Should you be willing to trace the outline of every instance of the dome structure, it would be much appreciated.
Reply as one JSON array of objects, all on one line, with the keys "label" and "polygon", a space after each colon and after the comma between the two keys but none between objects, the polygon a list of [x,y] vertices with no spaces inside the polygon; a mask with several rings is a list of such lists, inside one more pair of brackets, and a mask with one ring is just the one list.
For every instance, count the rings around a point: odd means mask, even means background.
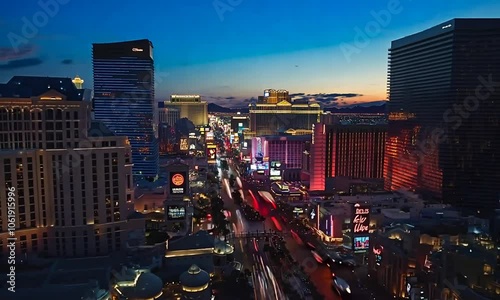
[{"label": "dome structure", "polygon": [[223,241],[219,240],[215,242],[214,249],[214,254],[219,255],[228,255],[233,253],[234,251],[233,247],[225,242]]},{"label": "dome structure", "polygon": [[210,281],[210,275],[205,271],[201,269],[196,265],[192,265],[189,270],[180,275],[180,282],[184,291],[191,292],[198,292],[206,289]]},{"label": "dome structure", "polygon": [[156,299],[162,293],[163,287],[163,283],[161,279],[157,276],[152,273],[142,273],[137,279],[133,293],[134,298],[143,299]]}]

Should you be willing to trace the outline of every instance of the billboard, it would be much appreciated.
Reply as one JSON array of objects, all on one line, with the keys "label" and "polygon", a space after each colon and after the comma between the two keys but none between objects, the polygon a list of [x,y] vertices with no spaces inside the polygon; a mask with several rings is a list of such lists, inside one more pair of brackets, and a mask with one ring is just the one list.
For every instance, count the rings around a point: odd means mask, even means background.
[{"label": "billboard", "polygon": [[214,133],[210,131],[209,131],[205,133],[205,141],[213,141],[214,139]]},{"label": "billboard", "polygon": [[187,193],[188,179],[187,172],[171,172],[170,175],[169,185],[170,187],[170,194],[173,195],[183,195]]},{"label": "billboard", "polygon": [[353,234],[357,235],[358,234],[367,234],[369,233],[370,215],[370,207],[367,205],[362,205],[358,203],[354,205],[353,209],[352,220],[351,218],[352,230]]},{"label": "billboard", "polygon": [[167,219],[170,220],[180,220],[185,218],[186,216],[186,211],[184,206],[174,205],[171,205],[167,206]]},{"label": "billboard", "polygon": [[185,138],[181,138],[180,141],[180,150],[183,151],[187,151],[189,148],[188,141],[189,140]]},{"label": "billboard", "polygon": [[369,236],[355,236],[353,240],[353,247],[354,251],[365,251],[369,249]]},{"label": "billboard", "polygon": [[279,161],[271,161],[270,166],[270,179],[273,180],[282,180],[281,167],[281,162]]},{"label": "billboard", "polygon": [[380,266],[382,262],[383,252],[384,249],[383,246],[379,245],[373,247],[373,252],[375,259],[375,261],[376,265]]},{"label": "billboard", "polygon": [[209,163],[215,163],[217,158],[217,146],[214,144],[208,144],[207,147],[206,151],[207,161]]}]

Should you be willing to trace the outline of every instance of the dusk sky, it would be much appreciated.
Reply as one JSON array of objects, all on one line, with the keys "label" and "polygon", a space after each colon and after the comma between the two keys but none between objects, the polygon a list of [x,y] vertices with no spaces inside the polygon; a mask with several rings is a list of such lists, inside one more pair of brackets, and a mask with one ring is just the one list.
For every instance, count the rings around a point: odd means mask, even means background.
[{"label": "dusk sky", "polygon": [[[203,95],[208,101],[227,106],[244,106],[244,99],[260,96],[265,88],[286,89],[295,94],[304,93],[312,98],[319,97],[328,104],[339,105],[381,100],[386,99],[387,52],[391,41],[422,30],[453,18],[468,18],[475,17],[490,18],[500,16],[500,0],[471,1],[467,0],[443,1],[439,0],[399,1],[361,0],[349,1],[315,0],[306,1],[290,0],[252,0],[110,1],[41,0],[40,3],[58,3],[58,10],[44,22],[42,8],[36,0],[0,1],[0,82],[6,82],[14,75],[28,75],[73,77],[78,74],[85,80],[85,87],[92,88],[92,68],[91,53],[92,43],[114,42],[147,38],[153,42],[157,83],[156,98],[161,101],[174,93]],[[362,32],[370,22],[379,22],[381,30],[369,36],[369,44],[357,47],[354,41],[358,27]],[[23,33],[23,17],[33,22],[34,16],[39,18],[36,34]],[[375,13],[386,9],[393,8],[388,22],[377,21]],[[342,46],[350,45],[351,55],[345,55]],[[13,37],[21,37],[16,46]]]}]

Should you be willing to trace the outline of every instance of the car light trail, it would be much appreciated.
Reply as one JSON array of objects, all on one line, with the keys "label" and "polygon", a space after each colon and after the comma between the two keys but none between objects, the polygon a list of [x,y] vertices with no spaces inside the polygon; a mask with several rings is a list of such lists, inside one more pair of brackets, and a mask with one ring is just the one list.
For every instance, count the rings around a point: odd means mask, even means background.
[{"label": "car light trail", "polygon": [[278,220],[273,216],[272,218],[271,216],[271,219],[273,223],[278,231],[282,231],[282,228]]},{"label": "car light trail", "polygon": [[271,194],[265,191],[258,191],[259,194],[264,200],[272,205],[275,210],[277,208],[276,205],[275,201]]}]

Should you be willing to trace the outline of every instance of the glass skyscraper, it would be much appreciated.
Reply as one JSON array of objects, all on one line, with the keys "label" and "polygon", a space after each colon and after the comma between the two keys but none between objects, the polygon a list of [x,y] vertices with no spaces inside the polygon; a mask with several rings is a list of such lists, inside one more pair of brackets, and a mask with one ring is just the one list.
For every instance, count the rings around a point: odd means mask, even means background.
[{"label": "glass skyscraper", "polygon": [[132,157],[134,165],[133,172],[135,176],[156,177],[158,173],[159,158],[158,153],[158,145],[154,115],[154,63],[152,55],[153,44],[147,39],[133,41],[99,44],[93,44],[94,103],[94,119],[103,121],[116,135],[127,136],[130,141],[132,149]]},{"label": "glass skyscraper", "polygon": [[488,214],[500,207],[500,58],[500,19],[454,19],[424,31],[392,42],[389,52],[389,130],[385,154],[385,186],[389,189],[408,188],[418,190],[474,213]]}]

